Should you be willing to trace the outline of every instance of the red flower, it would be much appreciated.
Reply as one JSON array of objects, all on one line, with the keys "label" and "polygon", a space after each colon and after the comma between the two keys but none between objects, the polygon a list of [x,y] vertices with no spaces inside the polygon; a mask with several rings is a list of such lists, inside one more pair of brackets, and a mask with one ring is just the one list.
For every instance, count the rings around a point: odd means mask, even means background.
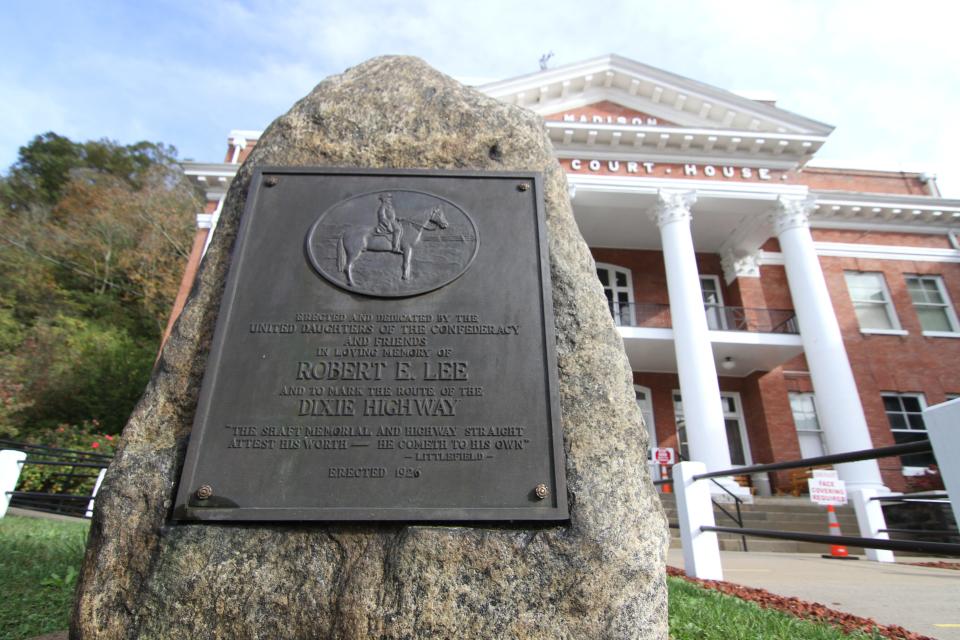
[{"label": "red flower", "polygon": [[95,449],[99,447],[100,446],[99,442],[93,442],[91,446]]},{"label": "red flower", "polygon": [[105,435],[106,440],[111,441],[113,440],[113,436],[109,435]]}]

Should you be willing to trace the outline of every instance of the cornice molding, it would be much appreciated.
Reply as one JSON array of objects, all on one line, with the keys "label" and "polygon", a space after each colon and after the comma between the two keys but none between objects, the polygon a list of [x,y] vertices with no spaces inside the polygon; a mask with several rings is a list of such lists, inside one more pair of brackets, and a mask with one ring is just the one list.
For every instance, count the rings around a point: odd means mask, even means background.
[{"label": "cornice molding", "polygon": [[[915,262],[948,263],[960,263],[960,251],[953,249],[922,247],[910,247],[886,245],[823,242],[815,241],[814,246],[817,255],[824,257],[834,257]],[[781,265],[785,263],[782,252],[760,251],[758,255],[758,261],[760,265]]]}]

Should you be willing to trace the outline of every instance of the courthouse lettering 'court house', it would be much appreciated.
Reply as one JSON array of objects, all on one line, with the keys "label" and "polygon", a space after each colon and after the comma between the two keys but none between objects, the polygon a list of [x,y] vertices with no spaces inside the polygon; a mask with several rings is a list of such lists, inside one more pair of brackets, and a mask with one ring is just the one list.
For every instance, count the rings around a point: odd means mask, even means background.
[{"label": "courthouse lettering 'court house'", "polygon": [[[567,176],[576,220],[596,262],[596,271],[632,366],[634,387],[653,447],[673,447],[685,458],[704,462],[710,470],[891,445],[926,438],[922,410],[960,395],[960,327],[953,301],[960,299],[960,201],[941,198],[932,174],[829,165],[816,157],[834,127],[780,108],[772,101],[751,99],[612,54],[478,87],[492,98],[541,114],[557,157]],[[403,194],[385,193],[365,204],[363,225],[380,229],[380,235],[346,227],[338,265],[335,245],[309,248],[321,274],[343,290],[363,292],[363,273],[398,253],[394,288],[403,296],[407,288],[437,286],[412,280],[403,254],[445,248],[433,238],[449,224],[458,229],[459,264],[468,264],[478,242],[468,216],[451,207],[431,218],[434,202],[406,204],[424,216],[420,227],[403,227]],[[185,172],[207,192],[206,211],[197,216],[197,235],[174,315],[180,310],[219,216],[230,181],[259,138],[260,131],[231,131],[224,162],[184,162]],[[935,463],[931,454],[846,464],[840,473],[850,488],[907,489]],[[353,382],[383,375],[385,364],[365,361],[362,350],[383,337],[361,337],[335,360],[301,362],[293,377]],[[359,407],[376,415],[456,412],[451,400],[397,398]],[[791,490],[789,472],[752,475],[748,480],[758,494]],[[417,378],[457,379],[470,373],[452,361],[446,368],[419,372]],[[301,331],[297,325],[261,323],[250,327],[252,334]],[[339,405],[303,402],[303,413],[337,415],[346,399]],[[388,347],[416,351],[418,336],[396,336]],[[302,318],[320,331],[336,318]],[[334,210],[320,225],[346,225]],[[515,327],[490,327],[509,336]]]}]

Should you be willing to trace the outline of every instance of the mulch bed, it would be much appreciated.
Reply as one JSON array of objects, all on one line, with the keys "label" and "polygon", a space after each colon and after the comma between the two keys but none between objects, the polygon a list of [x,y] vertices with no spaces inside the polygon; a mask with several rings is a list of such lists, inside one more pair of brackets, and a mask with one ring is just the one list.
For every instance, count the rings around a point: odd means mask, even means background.
[{"label": "mulch bed", "polygon": [[725,594],[756,603],[761,607],[774,609],[801,618],[829,624],[839,627],[846,633],[861,631],[868,633],[874,633],[892,640],[935,640],[927,636],[913,632],[896,625],[880,625],[874,620],[835,610],[818,603],[801,600],[795,597],[788,597],[777,595],[763,589],[748,587],[724,581],[706,580],[687,577],[681,569],[667,566],[668,575],[681,578],[705,588],[716,590]]},{"label": "mulch bed", "polygon": [[931,562],[924,562],[908,563],[914,566],[919,566],[955,570],[960,570],[960,562],[936,561]]}]

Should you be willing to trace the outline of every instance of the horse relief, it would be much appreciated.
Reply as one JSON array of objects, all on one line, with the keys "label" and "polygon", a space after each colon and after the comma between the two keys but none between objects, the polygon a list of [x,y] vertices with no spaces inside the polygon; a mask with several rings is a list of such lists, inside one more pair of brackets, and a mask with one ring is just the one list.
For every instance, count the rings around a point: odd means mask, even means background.
[{"label": "horse relief", "polygon": [[465,211],[449,200],[420,191],[395,190],[363,194],[339,203],[323,213],[311,228],[307,240],[308,256],[315,269],[325,278],[337,286],[362,294],[390,297],[421,294],[444,285],[463,274],[475,257],[479,243],[475,224]]}]

